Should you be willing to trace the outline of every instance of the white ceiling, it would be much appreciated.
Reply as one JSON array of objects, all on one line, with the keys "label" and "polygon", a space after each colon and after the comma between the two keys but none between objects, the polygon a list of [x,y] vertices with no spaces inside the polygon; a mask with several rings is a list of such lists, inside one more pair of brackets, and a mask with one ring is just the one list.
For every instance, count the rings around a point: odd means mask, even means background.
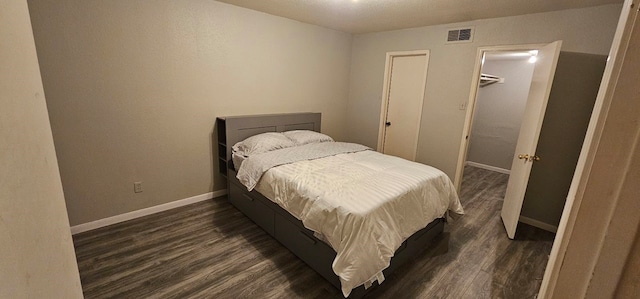
[{"label": "white ceiling", "polygon": [[534,55],[537,54],[537,51],[533,52],[527,51],[494,51],[492,52],[487,52],[485,55],[485,60],[521,60],[528,59],[532,56],[536,56]]},{"label": "white ceiling", "polygon": [[452,0],[216,0],[226,3],[329,28],[352,33],[364,33],[459,22],[474,20],[553,11],[575,8],[581,8],[609,4],[622,3],[623,0]]}]

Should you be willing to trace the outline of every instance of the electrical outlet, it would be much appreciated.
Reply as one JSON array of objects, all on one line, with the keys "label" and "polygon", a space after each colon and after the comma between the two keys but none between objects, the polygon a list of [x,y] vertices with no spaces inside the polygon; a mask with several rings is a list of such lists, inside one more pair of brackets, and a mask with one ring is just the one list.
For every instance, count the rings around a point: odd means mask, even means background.
[{"label": "electrical outlet", "polygon": [[134,192],[137,193],[141,193],[143,191],[142,188],[142,182],[134,182]]}]

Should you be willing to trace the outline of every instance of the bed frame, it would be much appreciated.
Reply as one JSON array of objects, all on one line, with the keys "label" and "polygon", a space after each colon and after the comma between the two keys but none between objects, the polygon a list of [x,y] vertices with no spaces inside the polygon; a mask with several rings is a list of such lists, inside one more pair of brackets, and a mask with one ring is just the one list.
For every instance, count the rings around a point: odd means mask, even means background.
[{"label": "bed frame", "polygon": [[[320,132],[321,113],[295,113],[291,114],[281,114],[223,117],[218,117],[216,121],[217,128],[219,172],[227,179],[228,199],[234,206],[301,259],[338,289],[342,290],[339,278],[332,270],[332,264],[337,253],[328,245],[314,236],[312,231],[305,228],[301,221],[256,191],[248,192],[236,177],[236,172],[231,157],[231,147],[236,143],[254,135],[266,132],[280,132],[292,130],[311,130]],[[443,231],[444,225],[444,218],[438,218],[422,229],[414,234],[401,244],[391,261],[390,266],[382,272],[387,277],[397,268],[427,248],[433,239]],[[349,298],[360,298],[372,288],[366,290],[362,285],[353,290]]]}]

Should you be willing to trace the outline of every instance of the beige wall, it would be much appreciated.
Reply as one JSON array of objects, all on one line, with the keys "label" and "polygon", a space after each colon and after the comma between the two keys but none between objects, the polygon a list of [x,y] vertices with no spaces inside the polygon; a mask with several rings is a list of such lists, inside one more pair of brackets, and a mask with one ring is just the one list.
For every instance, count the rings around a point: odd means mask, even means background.
[{"label": "beige wall", "polygon": [[[368,34],[354,36],[351,65],[348,117],[349,140],[375,147],[377,141],[383,78],[386,52],[407,50],[426,49],[431,50],[426,91],[419,138],[417,160],[440,168],[453,178],[457,161],[465,115],[465,111],[459,109],[459,105],[468,101],[477,48],[481,46],[540,43],[563,40],[562,50],[598,54],[608,54],[621,8],[620,4],[597,7],[502,18]],[[472,43],[444,45],[447,28],[475,25],[475,37]]]},{"label": "beige wall", "polygon": [[[323,113],[323,131],[340,140],[346,138],[345,125],[352,35],[212,1],[199,0],[179,1],[56,1],[30,0],[29,5],[59,163],[71,224],[75,225],[226,188],[217,171],[216,147],[211,145],[215,116],[311,111]],[[143,181],[143,193],[133,193],[133,181]]]},{"label": "beige wall", "polygon": [[615,298],[633,298],[639,294],[640,294],[640,280],[638,279],[640,276],[640,232],[639,228],[636,232],[636,236],[633,247],[627,260],[620,280],[616,289]]},{"label": "beige wall", "polygon": [[83,298],[68,221],[44,95],[26,1],[0,1],[0,69],[0,298]]}]

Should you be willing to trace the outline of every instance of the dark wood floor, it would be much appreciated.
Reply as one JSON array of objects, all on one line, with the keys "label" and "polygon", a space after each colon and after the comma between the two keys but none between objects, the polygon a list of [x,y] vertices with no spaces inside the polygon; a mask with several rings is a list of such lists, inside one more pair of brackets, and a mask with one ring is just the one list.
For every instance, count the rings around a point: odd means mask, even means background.
[{"label": "dark wood floor", "polygon": [[[341,298],[340,292],[239,212],[222,197],[73,236],[85,298]],[[553,234],[523,224],[519,226],[516,240],[508,240],[499,216],[507,180],[506,175],[480,169],[467,167],[460,196],[467,215],[448,224],[436,243],[413,261],[386,278],[385,282],[366,297],[372,298],[536,298],[553,240]]]}]

